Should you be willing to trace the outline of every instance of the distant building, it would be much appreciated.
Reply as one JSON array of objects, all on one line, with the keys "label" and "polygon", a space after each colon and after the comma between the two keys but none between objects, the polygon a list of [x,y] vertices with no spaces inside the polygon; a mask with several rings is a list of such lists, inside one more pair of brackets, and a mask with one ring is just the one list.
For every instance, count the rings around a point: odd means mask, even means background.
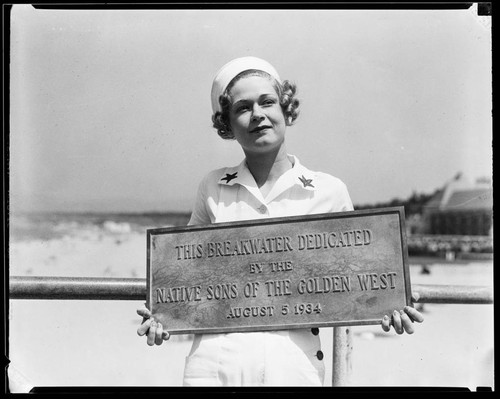
[{"label": "distant building", "polygon": [[473,184],[460,174],[457,174],[457,176],[440,190],[436,194],[424,207],[423,216],[423,234],[452,235],[473,235],[492,236],[493,232],[493,191],[491,183],[491,179],[485,178],[478,179]]}]

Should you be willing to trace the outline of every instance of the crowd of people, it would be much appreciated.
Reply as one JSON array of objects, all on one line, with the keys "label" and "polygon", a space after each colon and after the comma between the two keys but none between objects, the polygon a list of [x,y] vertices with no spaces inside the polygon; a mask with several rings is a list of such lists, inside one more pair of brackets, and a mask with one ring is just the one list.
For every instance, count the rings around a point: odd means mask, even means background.
[{"label": "crowd of people", "polygon": [[407,243],[409,256],[426,256],[451,257],[462,256],[468,254],[493,254],[493,241],[492,237],[478,236],[467,236],[423,235],[413,234],[408,236]]}]

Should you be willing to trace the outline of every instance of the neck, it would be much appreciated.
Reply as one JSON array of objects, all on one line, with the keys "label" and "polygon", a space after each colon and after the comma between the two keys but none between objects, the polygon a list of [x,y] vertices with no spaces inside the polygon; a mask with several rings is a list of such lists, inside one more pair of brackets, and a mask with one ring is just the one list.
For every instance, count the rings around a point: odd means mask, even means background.
[{"label": "neck", "polygon": [[281,146],[279,150],[273,153],[257,154],[246,154],[246,163],[256,182],[258,187],[261,188],[264,184],[268,184],[272,185],[283,173],[292,168],[292,164],[287,155],[287,152],[284,146]]}]

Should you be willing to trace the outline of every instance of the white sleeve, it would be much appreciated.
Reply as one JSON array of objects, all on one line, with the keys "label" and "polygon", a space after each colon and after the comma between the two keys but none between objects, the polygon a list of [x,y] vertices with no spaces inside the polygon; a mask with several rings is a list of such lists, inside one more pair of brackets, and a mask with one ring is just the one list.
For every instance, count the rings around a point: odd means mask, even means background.
[{"label": "white sleeve", "polygon": [[339,195],[340,205],[341,212],[349,211],[353,211],[354,209],[353,204],[351,199],[346,185],[342,181],[341,188]]},{"label": "white sleeve", "polygon": [[323,196],[324,194],[326,200],[329,202],[330,212],[345,212],[354,210],[353,204],[346,185],[343,181],[336,177],[332,176],[328,174],[322,174],[319,176],[323,177],[323,182],[322,186],[324,189]]},{"label": "white sleeve", "polygon": [[196,198],[194,204],[193,210],[188,225],[194,225],[211,224],[211,219],[208,211],[207,198],[207,178],[205,177],[200,183],[198,187]]}]

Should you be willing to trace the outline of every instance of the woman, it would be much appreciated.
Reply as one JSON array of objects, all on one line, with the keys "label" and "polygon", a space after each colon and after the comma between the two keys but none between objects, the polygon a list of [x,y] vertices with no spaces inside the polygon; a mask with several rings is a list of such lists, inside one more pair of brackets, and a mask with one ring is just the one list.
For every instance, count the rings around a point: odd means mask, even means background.
[{"label": "woman", "polygon": [[[233,221],[354,210],[345,184],[337,178],[324,173],[312,171],[303,166],[295,156],[288,154],[285,143],[286,128],[294,123],[298,115],[299,103],[295,95],[297,86],[287,81],[282,81],[274,67],[265,61],[254,57],[242,57],[234,60],[223,66],[214,79],[211,95],[214,125],[222,139],[236,139],[246,157],[238,166],[218,169],[207,174],[200,184],[193,212],[189,224],[193,225]],[[184,384],[210,386],[216,385],[241,386],[270,385],[293,386],[322,386],[325,372],[318,328],[277,331],[195,335],[191,351],[185,362]],[[387,315],[382,321],[383,331],[389,331],[392,324],[398,334],[413,332],[412,321],[422,322],[422,315],[410,306],[403,311],[394,313],[390,319]],[[148,345],[160,344],[169,337],[162,326],[151,319],[151,313],[145,308],[137,311],[144,319],[138,330],[139,335],[147,335]]]}]

